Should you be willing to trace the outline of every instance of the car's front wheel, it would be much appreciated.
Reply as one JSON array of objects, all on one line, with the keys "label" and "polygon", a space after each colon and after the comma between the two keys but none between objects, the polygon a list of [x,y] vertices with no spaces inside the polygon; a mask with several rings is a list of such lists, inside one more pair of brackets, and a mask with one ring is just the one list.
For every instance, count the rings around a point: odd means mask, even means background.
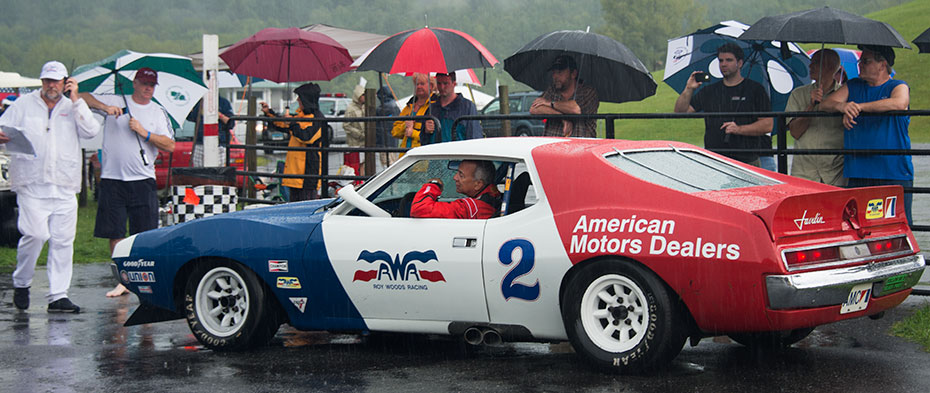
[{"label": "car's front wheel", "polygon": [[190,328],[195,337],[205,346],[214,350],[239,350],[266,344],[275,333],[279,325],[277,317],[264,289],[254,274],[237,264],[213,264],[194,271],[186,287],[184,304],[186,317]]},{"label": "car's front wheel", "polygon": [[664,367],[676,356],[683,346],[685,338],[683,320],[677,301],[654,274],[632,262],[613,260],[594,263],[586,267],[571,279],[566,289],[562,305],[562,314],[568,336],[576,352],[595,365],[607,369],[623,372],[642,372]]}]

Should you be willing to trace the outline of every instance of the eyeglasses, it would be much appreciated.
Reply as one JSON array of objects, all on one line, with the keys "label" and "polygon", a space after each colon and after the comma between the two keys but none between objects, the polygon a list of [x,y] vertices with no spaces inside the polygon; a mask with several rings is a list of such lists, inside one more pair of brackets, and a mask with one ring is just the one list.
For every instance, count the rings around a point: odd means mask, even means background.
[{"label": "eyeglasses", "polygon": [[878,62],[879,60],[871,58],[860,58],[858,62],[858,64],[863,65],[869,65],[869,64]]}]

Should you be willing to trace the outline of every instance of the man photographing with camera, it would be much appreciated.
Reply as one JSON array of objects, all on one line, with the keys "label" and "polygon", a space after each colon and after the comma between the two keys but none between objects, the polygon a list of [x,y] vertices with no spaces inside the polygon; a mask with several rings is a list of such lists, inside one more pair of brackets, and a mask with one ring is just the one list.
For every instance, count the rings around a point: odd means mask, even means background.
[{"label": "man photographing with camera", "polygon": [[[0,118],[0,127],[12,134],[14,128],[33,146],[34,154],[11,151],[10,177],[19,208],[18,227],[22,235],[17,248],[17,266],[13,274],[14,306],[21,310],[28,310],[30,302],[29,290],[31,286],[37,260],[45,242],[48,241],[47,268],[49,284],[47,312],[79,313],[80,308],[69,300],[68,295],[72,273],[73,245],[76,229],[78,205],[75,196],[80,190],[82,161],[79,140],[92,138],[99,132],[100,124],[93,116],[86,102],[77,95],[77,81],[67,79],[67,70],[61,62],[51,61],[42,66],[40,78],[42,83],[41,89],[22,96],[11,105]],[[0,130],[0,145],[10,141],[10,136]]]},{"label": "man photographing with camera", "polygon": [[[164,109],[152,99],[158,81],[157,72],[145,66],[136,71],[132,84],[131,96],[80,94],[92,108],[106,112],[106,116],[101,163],[102,167],[98,206],[94,233],[95,237],[109,239],[111,254],[116,244],[126,236],[126,224],[128,219],[130,235],[158,227],[158,205],[154,163],[159,150],[173,152],[175,145],[169,119]],[[129,293],[122,285],[118,284],[116,288],[106,294],[111,297]],[[141,144],[142,158],[138,148]]]},{"label": "man photographing with camera", "polygon": [[[711,84],[694,93],[708,78],[708,74],[694,71],[676,102],[674,108],[675,113],[709,112],[767,112],[771,110],[771,103],[763,86],[756,82],[745,78],[740,74],[744,59],[743,50],[734,43],[727,43],[718,48],[717,55],[722,81]],[[764,146],[764,141],[769,141],[769,149],[772,143],[764,135],[772,130],[773,118],[759,118],[751,116],[740,116],[735,118],[709,117],[704,119],[705,124],[704,147],[709,150],[722,149],[757,149]],[[756,166],[760,166],[759,153],[720,153],[726,156]]]}]

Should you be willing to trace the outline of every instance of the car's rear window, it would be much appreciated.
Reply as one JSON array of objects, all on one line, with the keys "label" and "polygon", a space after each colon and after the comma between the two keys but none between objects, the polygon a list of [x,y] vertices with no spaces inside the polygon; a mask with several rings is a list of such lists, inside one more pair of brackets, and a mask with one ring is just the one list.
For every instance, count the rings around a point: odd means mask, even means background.
[{"label": "car's rear window", "polygon": [[617,151],[604,157],[609,161],[622,170],[639,179],[687,193],[779,184],[778,181],[717,159],[696,150],[672,149],[657,150]]}]

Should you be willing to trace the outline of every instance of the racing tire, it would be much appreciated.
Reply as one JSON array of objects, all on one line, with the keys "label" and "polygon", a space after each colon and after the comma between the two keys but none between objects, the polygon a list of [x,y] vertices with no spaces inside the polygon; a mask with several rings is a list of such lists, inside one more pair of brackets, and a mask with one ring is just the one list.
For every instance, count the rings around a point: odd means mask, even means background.
[{"label": "racing tire", "polygon": [[816,327],[812,327],[783,331],[744,333],[734,333],[728,335],[732,340],[744,346],[751,348],[774,350],[786,348],[802,340],[812,333]]},{"label": "racing tire", "polygon": [[585,360],[602,369],[623,373],[642,373],[664,368],[679,353],[685,342],[686,325],[677,300],[658,277],[651,272],[633,262],[612,260],[595,263],[584,268],[573,277],[566,288],[562,304],[562,314],[567,334],[573,347]]},{"label": "racing tire", "polygon": [[268,293],[255,275],[240,265],[234,264],[220,263],[208,265],[193,272],[185,288],[184,311],[189,326],[194,336],[206,347],[216,351],[231,351],[247,349],[265,345],[275,334],[280,324]]}]

